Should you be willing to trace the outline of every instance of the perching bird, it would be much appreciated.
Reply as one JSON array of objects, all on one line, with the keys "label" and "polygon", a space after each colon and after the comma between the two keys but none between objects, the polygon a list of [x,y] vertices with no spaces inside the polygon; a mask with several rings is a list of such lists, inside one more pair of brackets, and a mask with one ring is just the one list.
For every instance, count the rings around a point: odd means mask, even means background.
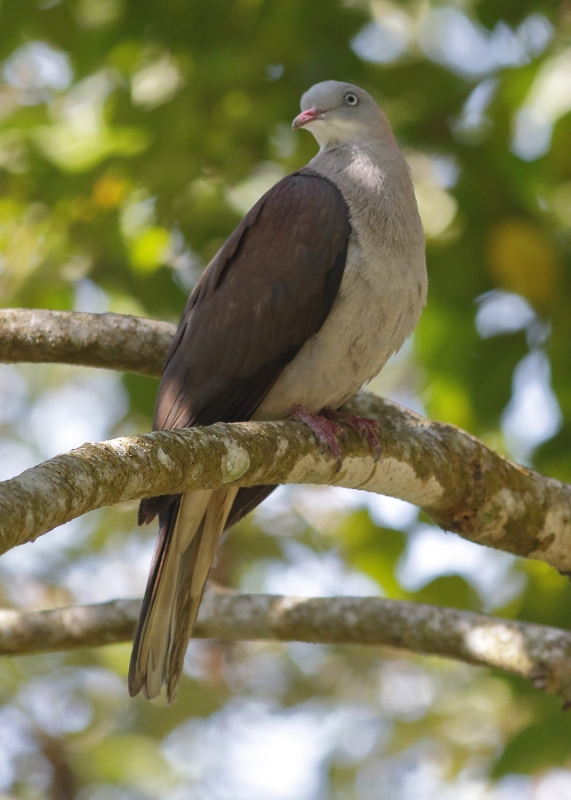
[{"label": "perching bird", "polygon": [[[367,91],[348,83],[326,81],[313,86],[301,98],[301,113],[293,120],[293,128],[307,128],[319,142],[320,150],[307,166],[278,182],[254,205],[209,264],[191,294],[167,356],[156,403],[154,429],[170,429],[235,421],[284,419],[294,410],[335,450],[330,424],[318,412],[339,409],[361,386],[377,375],[391,355],[399,350],[418,322],[427,292],[424,237],[409,170],[384,114]],[[159,514],[160,531],[136,634],[129,672],[129,693],[157,697],[166,683],[168,701],[174,699],[188,643],[221,533],[269,495],[273,487],[203,490],[141,501],[139,522],[149,522]]]}]

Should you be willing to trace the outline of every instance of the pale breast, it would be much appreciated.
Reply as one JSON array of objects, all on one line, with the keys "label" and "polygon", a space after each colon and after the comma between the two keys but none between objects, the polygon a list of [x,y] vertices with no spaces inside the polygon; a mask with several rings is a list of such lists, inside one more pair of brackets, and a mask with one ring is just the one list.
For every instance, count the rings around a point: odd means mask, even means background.
[{"label": "pale breast", "polygon": [[364,384],[378,374],[390,356],[400,348],[417,323],[424,301],[424,289],[414,277],[417,271],[410,263],[400,265],[395,263],[395,256],[384,253],[372,262],[365,259],[358,245],[353,242],[350,246],[346,267],[339,294],[327,319],[318,334],[307,341],[293,361],[287,366],[256,414],[256,419],[276,419],[285,417],[294,405],[301,404],[315,413],[326,407],[337,408],[345,402]]}]

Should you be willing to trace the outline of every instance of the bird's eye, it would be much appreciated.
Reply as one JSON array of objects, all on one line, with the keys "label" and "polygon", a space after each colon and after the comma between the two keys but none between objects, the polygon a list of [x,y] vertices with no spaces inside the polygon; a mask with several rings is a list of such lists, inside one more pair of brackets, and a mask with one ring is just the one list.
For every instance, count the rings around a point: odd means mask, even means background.
[{"label": "bird's eye", "polygon": [[358,99],[355,94],[351,93],[350,93],[345,96],[345,101],[348,105],[353,106],[357,105],[358,103]]}]

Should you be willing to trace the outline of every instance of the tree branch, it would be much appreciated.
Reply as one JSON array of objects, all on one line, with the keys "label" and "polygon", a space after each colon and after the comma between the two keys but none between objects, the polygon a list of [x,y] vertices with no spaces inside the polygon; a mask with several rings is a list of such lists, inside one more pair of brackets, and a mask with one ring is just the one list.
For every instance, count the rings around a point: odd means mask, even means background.
[{"label": "tree branch", "polygon": [[111,313],[99,314],[20,309],[0,310],[0,362],[7,363],[27,362],[38,363],[62,363],[142,373],[147,375],[160,376],[165,355],[176,328],[169,323],[138,317]]},{"label": "tree branch", "polygon": [[[343,445],[343,467],[337,472],[331,458],[320,453],[313,436],[305,426],[294,422],[221,424],[209,428],[153,433],[85,446],[44,463],[0,485],[0,552],[36,537],[94,508],[147,496],[228,485],[250,486],[262,483],[313,483],[359,488],[400,498],[420,506],[439,525],[478,543],[545,561],[564,573],[571,572],[571,487],[505,460],[477,439],[451,425],[428,421],[390,401],[362,392],[346,405],[347,410],[381,421],[383,457],[375,463],[368,448],[350,431]],[[43,311],[11,310],[0,312],[0,357],[7,360],[62,361],[158,374],[174,328],[164,323],[113,314],[79,314]]]},{"label": "tree branch", "polygon": [[0,484],[0,552],[38,537],[57,526],[94,509],[123,501],[196,489],[216,489],[227,485],[250,486],[264,484],[309,483],[357,488],[400,498],[421,507],[437,524],[478,543],[545,561],[562,572],[571,571],[571,487],[509,462],[471,436],[450,425],[427,421],[395,404],[363,392],[348,405],[351,410],[382,421],[382,457],[376,463],[367,445],[351,430],[341,446],[343,461],[340,471],[329,455],[321,453],[312,432],[302,423],[286,422],[219,424],[210,427],[157,432],[86,445],[25,471],[18,477]]},{"label": "tree branch", "polygon": [[[481,666],[497,668],[530,680],[535,687],[562,696],[567,702],[571,701],[571,633],[550,627],[490,617],[485,615],[404,601],[356,597],[303,598],[262,595],[240,595],[210,591],[205,595],[193,636],[200,638],[215,638],[226,641],[251,640],[297,641],[328,644],[381,645],[450,658]],[[25,613],[14,611],[0,611],[0,656],[76,649],[132,640],[141,602],[138,598],[84,606],[74,606],[47,611]]]}]

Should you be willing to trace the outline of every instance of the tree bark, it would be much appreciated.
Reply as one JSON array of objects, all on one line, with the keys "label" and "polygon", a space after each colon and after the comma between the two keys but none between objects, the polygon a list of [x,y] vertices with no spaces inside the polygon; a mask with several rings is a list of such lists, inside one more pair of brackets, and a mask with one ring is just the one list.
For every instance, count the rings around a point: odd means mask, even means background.
[{"label": "tree bark", "polygon": [[[341,645],[379,645],[450,658],[481,666],[497,668],[528,679],[535,687],[562,696],[568,703],[571,699],[571,633],[544,626],[490,617],[485,615],[404,601],[356,597],[308,598],[261,595],[240,595],[210,591],[205,595],[193,636],[197,638],[214,638],[225,641],[279,640]],[[0,656],[78,649],[132,640],[141,602],[140,598],[36,612],[0,611]]]},{"label": "tree bark", "polygon": [[455,427],[426,420],[396,404],[363,392],[346,406],[348,410],[382,421],[382,457],[376,461],[365,442],[351,429],[341,444],[342,468],[327,454],[322,453],[312,432],[302,423],[288,422],[219,424],[208,427],[156,432],[85,445],[28,470],[16,478],[0,483],[0,552],[29,541],[90,510],[128,500],[196,489],[216,489],[228,485],[246,486],[297,483],[328,485],[362,489],[399,498],[419,506],[440,526],[475,542],[516,554],[545,561],[564,573],[571,571],[571,487],[506,460],[478,440]]},{"label": "tree bark", "polygon": [[110,313],[97,314],[89,313],[52,311],[40,309],[0,309],[0,363],[62,363],[134,372],[160,377],[164,357],[177,327],[170,323],[133,316]]}]

